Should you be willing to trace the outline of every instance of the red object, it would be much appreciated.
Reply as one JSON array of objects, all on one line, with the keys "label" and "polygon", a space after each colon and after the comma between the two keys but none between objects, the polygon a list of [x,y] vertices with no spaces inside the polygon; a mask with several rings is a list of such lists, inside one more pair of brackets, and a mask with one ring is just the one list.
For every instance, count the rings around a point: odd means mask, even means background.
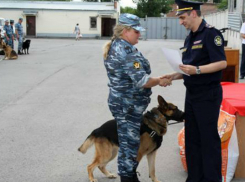
[{"label": "red object", "polygon": [[223,99],[221,108],[222,110],[234,115],[237,113],[242,116],[245,116],[245,84],[243,83],[221,82],[223,83],[221,83],[223,90]]}]

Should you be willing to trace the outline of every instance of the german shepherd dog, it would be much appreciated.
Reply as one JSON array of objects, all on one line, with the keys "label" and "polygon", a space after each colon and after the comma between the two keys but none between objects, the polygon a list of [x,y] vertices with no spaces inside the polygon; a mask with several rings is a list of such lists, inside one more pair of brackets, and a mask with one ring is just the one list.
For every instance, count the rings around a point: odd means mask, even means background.
[{"label": "german shepherd dog", "polygon": [[23,41],[22,48],[22,54],[25,54],[23,53],[27,54],[26,53],[29,54],[29,51],[31,40],[27,39],[28,40]]},{"label": "german shepherd dog", "polygon": [[[155,175],[155,159],[157,150],[161,145],[162,140],[163,136],[167,131],[167,124],[169,120],[174,120],[180,122],[182,122],[184,118],[184,112],[180,111],[177,106],[171,103],[167,103],[161,96],[158,96],[158,100],[159,106],[154,108],[150,111],[146,112],[144,115],[140,133],[140,146],[138,151],[137,160],[139,163],[144,155],[147,155],[148,164],[149,168],[149,176],[153,182],[159,182]],[[85,141],[78,150],[84,154],[94,143],[95,147],[95,154],[93,162],[87,167],[90,182],[95,182],[98,180],[94,179],[93,172],[96,167],[109,178],[116,178],[116,175],[111,173],[106,170],[106,166],[109,162],[115,158],[118,152],[118,148],[119,144],[118,141],[117,124],[115,120],[110,120],[105,123],[100,127],[96,129],[89,135]]]},{"label": "german shepherd dog", "polygon": [[0,39],[0,49],[4,49],[3,50],[5,54],[4,58],[1,60],[11,60],[11,59],[13,60],[18,58],[18,56],[16,52],[8,45],[2,40],[4,39]]}]

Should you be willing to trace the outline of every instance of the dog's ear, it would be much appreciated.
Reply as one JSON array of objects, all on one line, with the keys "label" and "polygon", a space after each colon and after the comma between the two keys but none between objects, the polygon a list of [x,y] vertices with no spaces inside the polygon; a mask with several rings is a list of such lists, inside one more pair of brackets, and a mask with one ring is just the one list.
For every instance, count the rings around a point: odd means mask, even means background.
[{"label": "dog's ear", "polygon": [[167,107],[168,105],[168,104],[164,99],[162,96],[158,95],[158,100],[159,106],[163,107]]}]

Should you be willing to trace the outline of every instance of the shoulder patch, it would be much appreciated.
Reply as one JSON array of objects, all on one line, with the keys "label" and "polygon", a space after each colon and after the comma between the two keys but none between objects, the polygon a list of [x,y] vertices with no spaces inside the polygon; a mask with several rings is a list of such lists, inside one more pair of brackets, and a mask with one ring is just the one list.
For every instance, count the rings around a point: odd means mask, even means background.
[{"label": "shoulder patch", "polygon": [[134,68],[136,69],[140,69],[141,66],[139,62],[135,61],[134,64]]},{"label": "shoulder patch", "polygon": [[218,46],[221,46],[223,43],[222,38],[220,36],[216,36],[214,39],[214,43]]},{"label": "shoulder patch", "polygon": [[211,25],[207,23],[206,23],[205,27],[209,28],[213,28],[215,27]]}]

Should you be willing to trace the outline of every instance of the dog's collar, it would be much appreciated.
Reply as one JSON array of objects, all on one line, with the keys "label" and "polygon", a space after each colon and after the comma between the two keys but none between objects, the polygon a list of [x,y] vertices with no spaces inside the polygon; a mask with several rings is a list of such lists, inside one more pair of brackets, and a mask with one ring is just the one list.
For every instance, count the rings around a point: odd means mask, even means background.
[{"label": "dog's collar", "polygon": [[[151,111],[152,112],[148,111],[144,114],[144,117],[148,118],[147,119],[155,121],[155,118],[156,120],[159,116],[153,112]],[[155,123],[161,127],[165,127],[164,126],[156,122]],[[167,118],[160,112],[158,113],[161,113],[164,118]]]}]

